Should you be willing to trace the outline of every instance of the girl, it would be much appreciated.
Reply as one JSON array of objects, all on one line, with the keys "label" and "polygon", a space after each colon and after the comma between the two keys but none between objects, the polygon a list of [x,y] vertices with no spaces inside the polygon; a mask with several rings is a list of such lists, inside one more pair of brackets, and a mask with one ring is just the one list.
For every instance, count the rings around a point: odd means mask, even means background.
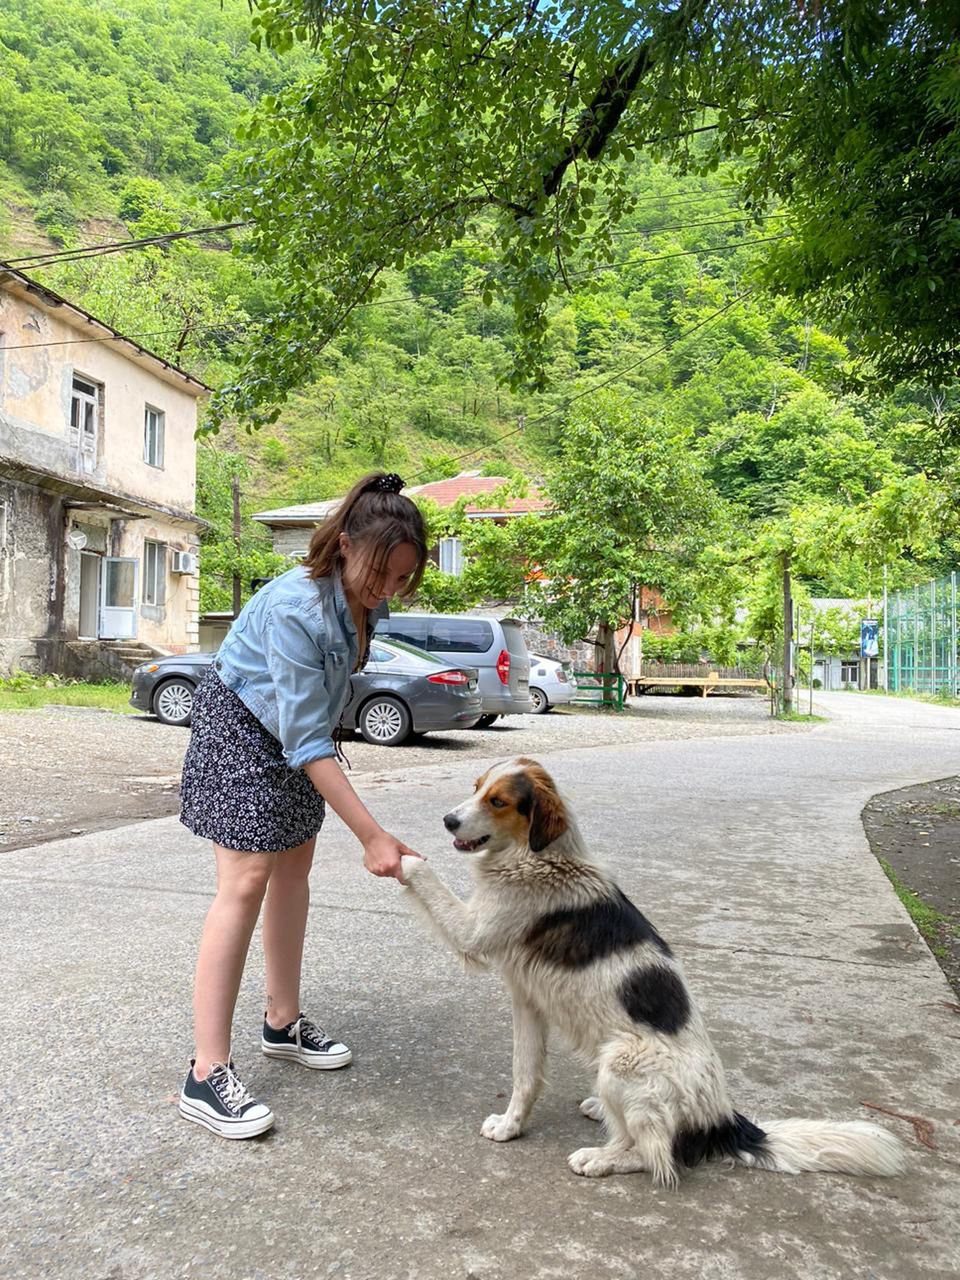
[{"label": "girl", "polygon": [[300,975],[314,846],[328,802],[361,843],[365,868],[375,875],[400,877],[400,857],[412,851],[380,827],[359,799],[337,763],[336,730],[350,693],[350,675],[364,665],[374,625],[392,596],[413,594],[422,576],[427,553],[425,526],[417,506],[400,493],[404,483],[394,474],[374,473],[361,480],[313,535],[305,562],[263,586],[236,618],[194,700],[191,737],[183,768],[181,821],[196,834],[214,841],[218,888],[204,925],[194,980],[195,1057],[180,1095],[180,1114],[227,1138],[248,1138],[271,1128],[275,1116],[244,1088],[230,1058],[232,1017],[252,933],[264,902],[263,929],[267,994],[261,1046],[265,1054],[325,1070],[349,1064],[352,1052],[304,1016],[300,1008]]}]

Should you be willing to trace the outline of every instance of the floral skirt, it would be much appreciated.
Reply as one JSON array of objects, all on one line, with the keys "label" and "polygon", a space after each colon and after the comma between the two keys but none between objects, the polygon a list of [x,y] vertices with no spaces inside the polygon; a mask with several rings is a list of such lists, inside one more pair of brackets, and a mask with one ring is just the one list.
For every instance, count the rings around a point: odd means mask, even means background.
[{"label": "floral skirt", "polygon": [[283,757],[281,743],[268,732],[236,694],[227,688],[212,667],[195,692],[190,740],[183,765],[180,821],[193,833],[226,848],[254,852],[273,852],[294,848],[317,835],[325,817],[325,802],[302,769],[290,769]]}]

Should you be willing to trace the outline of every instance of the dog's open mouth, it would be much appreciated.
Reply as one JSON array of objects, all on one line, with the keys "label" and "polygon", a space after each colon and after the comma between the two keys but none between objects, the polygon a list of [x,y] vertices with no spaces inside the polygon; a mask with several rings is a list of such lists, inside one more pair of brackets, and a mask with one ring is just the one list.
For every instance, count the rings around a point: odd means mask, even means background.
[{"label": "dog's open mouth", "polygon": [[489,839],[489,833],[476,840],[470,841],[455,837],[453,842],[455,848],[461,851],[474,851],[483,846]]}]

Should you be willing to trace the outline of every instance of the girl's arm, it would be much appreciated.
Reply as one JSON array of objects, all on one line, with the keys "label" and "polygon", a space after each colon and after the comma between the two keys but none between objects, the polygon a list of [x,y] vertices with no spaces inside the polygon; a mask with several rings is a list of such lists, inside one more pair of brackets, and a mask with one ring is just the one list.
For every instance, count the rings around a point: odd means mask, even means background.
[{"label": "girl's arm", "polygon": [[420,856],[384,830],[375,820],[357,795],[335,759],[323,758],[304,765],[304,769],[316,789],[362,844],[364,851],[364,864],[367,870],[378,876],[392,876],[403,882],[400,859],[406,855]]}]

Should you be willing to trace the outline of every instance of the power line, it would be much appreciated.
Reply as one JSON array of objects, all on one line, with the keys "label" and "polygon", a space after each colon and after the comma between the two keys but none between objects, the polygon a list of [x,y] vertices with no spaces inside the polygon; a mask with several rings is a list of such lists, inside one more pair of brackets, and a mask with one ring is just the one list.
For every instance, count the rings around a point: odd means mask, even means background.
[{"label": "power line", "polygon": [[[170,242],[175,240],[251,226],[255,223],[251,220],[162,234],[127,241],[96,243],[10,259],[3,264],[11,267],[46,264],[55,265],[59,262],[67,262],[92,256]],[[691,193],[667,193],[644,196],[630,202],[630,208],[653,203],[677,205],[715,199],[738,189],[734,184],[709,191]],[[35,222],[21,215],[7,214],[7,221],[37,230]],[[647,234],[643,231],[628,231],[611,233],[617,235]],[[685,229],[680,226],[657,230]],[[692,226],[709,224],[686,224]]]},{"label": "power line", "polygon": [[[604,266],[566,273],[570,279],[590,274],[594,276],[639,268],[652,263],[688,256],[703,256],[714,253],[731,251],[788,238],[786,234],[732,242],[726,245],[696,248],[659,255],[649,255],[636,259],[627,259]],[[361,310],[407,302],[422,305],[422,300],[437,301],[442,298],[480,295],[484,291],[482,285],[441,291],[437,293],[405,294],[358,304],[353,310]],[[114,341],[182,332],[182,326],[175,326],[168,329],[114,336],[11,345],[0,348],[7,351]],[[235,333],[242,336],[251,326],[243,325],[210,324],[193,326],[193,330],[214,330],[232,328]]]},{"label": "power line", "polygon": [[[7,345],[0,344],[0,353],[19,350],[120,341],[136,340],[142,338],[150,338],[175,333],[179,334],[183,332],[183,324],[153,331],[136,331],[129,333],[108,335],[94,338],[80,338],[65,340]],[[221,323],[219,324],[200,324],[188,326],[190,332],[201,330],[206,331],[231,330],[242,335],[250,326]],[[96,323],[107,323],[102,320]]]},{"label": "power line", "polygon": [[6,260],[2,265],[16,269],[21,266],[31,269],[42,266],[77,260],[166,243],[180,239],[226,231],[251,225],[248,221],[232,223],[162,234],[155,236],[118,242],[112,242]]},{"label": "power line", "polygon": [[[250,226],[250,221],[233,223],[168,233],[120,242],[109,242],[8,259],[2,264],[15,269],[30,270],[69,263],[136,249],[160,245],[183,239]],[[697,222],[669,224],[661,227],[617,230],[610,233],[617,238],[662,234],[668,232],[695,229],[703,226],[724,225],[739,225],[757,221],[748,216],[734,219],[714,219]],[[764,219],[787,217],[786,212],[764,215]]]},{"label": "power line", "polygon": [[[694,333],[706,327],[725,313],[744,302],[751,296],[752,290],[748,290],[726,303],[676,336],[672,341],[664,343],[657,348],[565,400],[559,405],[534,419],[532,423],[538,425],[568,408],[572,404],[585,396],[594,394],[612,382],[619,380],[659,355],[672,350]],[[484,451],[525,429],[530,423],[523,422],[489,442],[448,460],[452,465]],[[428,473],[422,470],[411,479],[415,482]]]},{"label": "power line", "polygon": [[[702,247],[659,255],[648,255],[642,258],[626,259],[607,265],[567,273],[567,278],[576,278],[586,275],[596,275],[641,267],[651,263],[689,256],[707,255],[720,252],[730,252],[755,245],[789,238],[787,233],[774,236],[735,241],[726,245]],[[418,302],[422,299],[436,301],[442,298],[479,295],[486,291],[483,286],[469,286],[455,289],[441,290],[432,294],[425,293],[397,295],[393,297],[375,299],[369,302],[357,304],[354,310],[358,310],[406,302]]]},{"label": "power line", "polygon": [[622,238],[645,235],[657,235],[670,231],[681,231],[708,226],[729,226],[750,223],[756,224],[760,221],[767,221],[771,219],[782,219],[791,216],[787,211],[761,215],[761,219],[756,219],[750,216],[728,219],[712,219],[703,221],[680,224],[670,224],[662,227],[650,228],[615,230],[609,232],[611,237]]}]

